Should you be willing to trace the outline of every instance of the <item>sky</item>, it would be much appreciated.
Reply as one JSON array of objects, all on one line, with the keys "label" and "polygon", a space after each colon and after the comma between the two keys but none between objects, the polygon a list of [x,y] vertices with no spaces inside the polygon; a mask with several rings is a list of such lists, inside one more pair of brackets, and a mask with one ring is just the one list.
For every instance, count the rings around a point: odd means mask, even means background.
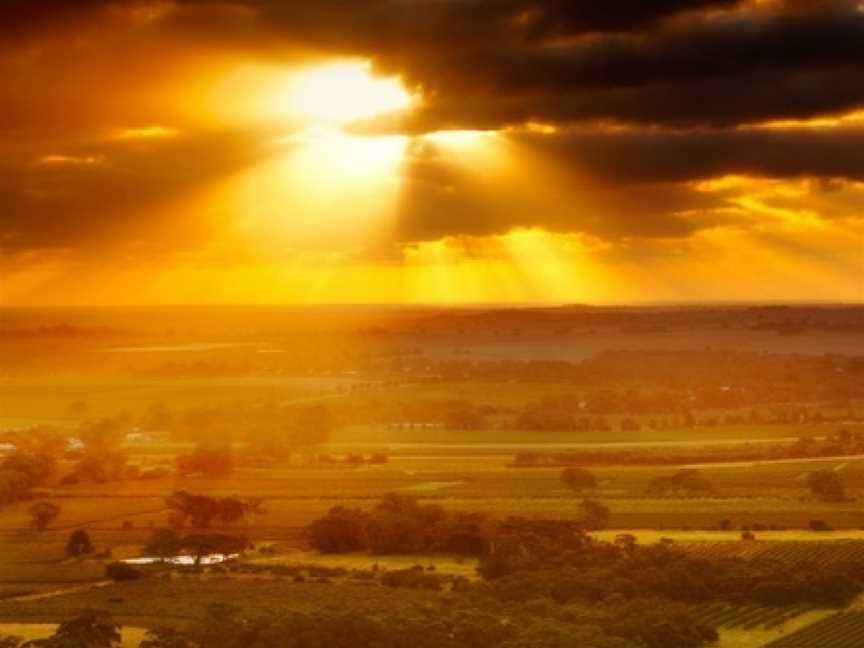
[{"label": "sky", "polygon": [[864,3],[857,0],[342,0],[4,0],[0,13],[0,305],[307,303],[609,303],[740,301],[864,301]]}]

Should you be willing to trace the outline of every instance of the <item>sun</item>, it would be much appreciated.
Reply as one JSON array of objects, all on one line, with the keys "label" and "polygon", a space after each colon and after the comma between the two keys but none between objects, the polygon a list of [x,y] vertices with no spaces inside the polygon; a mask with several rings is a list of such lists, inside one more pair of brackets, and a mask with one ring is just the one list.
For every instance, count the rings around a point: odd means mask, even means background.
[{"label": "sun", "polygon": [[258,164],[231,177],[206,197],[212,211],[230,214],[239,249],[265,249],[276,259],[284,251],[308,250],[310,259],[325,245],[337,256],[357,259],[360,251],[378,246],[397,230],[406,192],[411,190],[409,162],[412,142],[432,146],[444,156],[460,160],[460,172],[467,167],[495,169],[498,140],[492,133],[469,131],[452,131],[421,135],[393,132],[368,132],[355,128],[358,122],[379,116],[421,109],[425,101],[421,92],[411,94],[399,77],[376,76],[371,61],[358,59],[336,59],[293,70],[271,67],[240,70],[220,87],[221,107],[245,110],[243,117],[268,126],[267,156]]},{"label": "sun", "polygon": [[289,93],[288,100],[291,111],[313,123],[340,126],[385,113],[406,110],[412,105],[413,98],[397,78],[380,78],[373,75],[370,63],[361,61],[345,61],[326,64],[303,71],[294,78]]}]

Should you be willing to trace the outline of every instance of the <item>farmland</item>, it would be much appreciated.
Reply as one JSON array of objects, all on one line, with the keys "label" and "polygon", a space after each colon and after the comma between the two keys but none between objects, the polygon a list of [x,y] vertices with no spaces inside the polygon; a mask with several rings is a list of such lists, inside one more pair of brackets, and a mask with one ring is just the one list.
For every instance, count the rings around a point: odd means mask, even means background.
[{"label": "farmland", "polygon": [[[719,633],[717,648],[809,645],[835,632],[855,633],[853,591],[809,593],[800,582],[786,592],[775,571],[832,577],[864,564],[864,407],[860,361],[850,350],[860,335],[843,310],[808,311],[800,317],[814,329],[790,335],[769,311],[574,311],[519,313],[392,311],[241,312],[228,309],[217,318],[201,312],[17,311],[0,326],[0,440],[0,460],[10,463],[0,514],[0,621],[31,637],[89,608],[108,610],[129,629],[123,640],[133,646],[147,629],[167,622],[181,629],[208,623],[210,605],[237,603],[243,615],[295,612],[314,616],[343,605],[361,616],[440,613],[449,618],[466,606],[481,605],[480,618],[526,614],[526,628],[540,619],[568,626],[586,614],[598,628],[616,618],[609,600],[627,596],[629,615],[647,615],[634,591],[653,586],[682,625]],[[579,580],[582,570],[569,571],[573,525],[585,525],[585,511],[600,511],[602,519],[586,536],[597,561],[656,561],[662,575],[666,551],[693,573],[730,570],[725,591],[672,592],[653,581],[627,585],[643,568],[588,583],[555,583],[553,575]],[[194,539],[243,539],[242,555],[223,565],[171,566],[154,562],[129,581],[107,577],[114,562],[142,557],[163,530]],[[570,528],[539,555],[537,583],[514,567],[491,565],[487,554],[453,550],[474,532],[490,534],[537,524],[525,537]],[[428,539],[389,552],[362,544],[392,524],[385,503],[443,517],[435,533],[451,530],[446,551]],[[348,549],[322,553],[309,529],[336,510],[371,527]],[[222,518],[178,516],[177,493],[240,511]],[[84,555],[69,555],[71,539],[83,531],[89,544]],[[20,494],[17,473],[22,467],[39,475]],[[751,570],[759,589],[733,591]],[[565,479],[567,468],[586,471],[581,486]],[[507,567],[518,587],[488,574]],[[622,584],[621,591],[591,599],[610,583]],[[47,510],[46,523],[37,525],[34,507]],[[560,550],[564,563],[543,567]]]},{"label": "farmland", "polygon": [[840,648],[859,646],[864,640],[864,613],[857,611],[848,611],[833,615],[807,626],[796,632],[768,644],[765,648],[810,648],[836,646]]}]

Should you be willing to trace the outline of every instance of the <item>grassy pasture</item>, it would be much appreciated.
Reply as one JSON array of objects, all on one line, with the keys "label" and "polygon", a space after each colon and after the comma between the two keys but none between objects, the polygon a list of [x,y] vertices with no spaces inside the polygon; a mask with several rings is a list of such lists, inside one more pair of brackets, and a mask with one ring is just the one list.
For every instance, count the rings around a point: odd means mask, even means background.
[{"label": "grassy pasture", "polygon": [[273,377],[261,378],[240,376],[235,378],[153,379],[112,378],[99,381],[60,378],[46,381],[0,381],[0,427],[16,427],[28,422],[45,423],[51,421],[73,425],[78,421],[70,412],[70,405],[77,402],[86,403],[88,417],[101,417],[144,413],[153,403],[163,403],[173,409],[181,410],[196,407],[266,399],[290,400],[316,397],[331,393],[351,382],[341,377]]},{"label": "grassy pasture", "polygon": [[488,360],[511,359],[517,360],[532,359],[556,361],[564,360],[577,361],[608,349],[671,350],[702,350],[709,348],[717,350],[760,351],[775,353],[805,353],[819,355],[827,353],[857,355],[864,346],[864,335],[858,331],[804,331],[796,335],[786,335],[767,330],[728,329],[722,330],[713,328],[650,332],[628,332],[613,328],[598,328],[593,332],[581,332],[576,330],[571,333],[558,335],[527,330],[496,339],[481,335],[443,336],[437,339],[421,338],[427,356],[445,358],[462,354],[469,350],[472,358]]},{"label": "grassy pasture", "polygon": [[740,442],[794,439],[803,436],[819,437],[835,433],[840,426],[836,423],[816,423],[777,425],[739,424],[653,430],[645,426],[637,431],[621,431],[616,422],[622,416],[608,416],[607,420],[614,428],[607,431],[586,431],[568,430],[532,431],[509,429],[460,430],[442,428],[411,428],[382,425],[347,426],[336,431],[331,444],[334,448],[360,451],[387,450],[395,454],[430,452],[442,452],[441,444],[453,444],[458,446],[458,454],[513,454],[515,445],[529,451],[532,446],[541,451],[548,444],[647,444],[664,443],[697,446],[707,442]]},{"label": "grassy pasture", "polygon": [[[72,529],[83,527],[109,546],[130,544],[146,537],[151,526],[163,526],[168,522],[163,499],[176,489],[214,494],[265,497],[264,514],[240,523],[235,529],[255,539],[276,538],[296,540],[301,528],[337,504],[367,508],[389,491],[411,494],[453,510],[473,512],[483,511],[496,516],[519,515],[533,517],[573,518],[578,515],[578,501],[583,497],[599,498],[611,508],[610,526],[615,529],[647,529],[670,530],[716,528],[722,520],[729,520],[735,529],[756,524],[803,529],[814,519],[821,519],[838,529],[864,528],[864,511],[859,500],[864,494],[864,468],[861,461],[763,465],[729,468],[713,468],[702,471],[715,488],[708,496],[659,495],[649,489],[654,478],[674,472],[674,467],[611,467],[594,469],[600,486],[595,490],[575,495],[560,480],[560,468],[510,469],[501,457],[419,458],[394,458],[388,465],[350,470],[334,470],[286,468],[239,470],[228,478],[171,478],[149,481],[128,481],[106,484],[84,484],[56,489],[46,497],[58,503],[63,510],[49,531],[38,536],[28,531],[27,503],[19,503],[0,510],[1,563],[18,554],[15,545],[29,546],[30,538],[59,538],[54,543],[58,548]],[[809,471],[822,467],[839,468],[848,481],[853,499],[842,503],[819,503],[808,494],[805,479]],[[120,531],[124,521],[133,524],[135,530]]]},{"label": "grassy pasture", "polygon": [[425,567],[433,564],[437,573],[459,575],[469,578],[477,578],[476,568],[477,560],[472,558],[458,558],[437,555],[377,556],[361,553],[327,555],[311,551],[291,551],[274,557],[254,558],[249,562],[259,565],[308,565],[312,564],[327,567],[363,570],[371,569],[376,565],[382,569],[394,570],[411,568],[417,565]]},{"label": "grassy pasture", "polygon": [[[178,489],[216,493],[254,493],[271,498],[340,497],[356,498],[377,497],[386,492],[413,489],[427,496],[482,497],[494,496],[573,497],[560,480],[561,468],[509,468],[510,456],[478,455],[474,456],[394,456],[387,465],[365,467],[324,469],[302,466],[265,468],[241,468],[228,478],[170,477],[158,480],[117,482],[109,486],[88,484],[65,487],[56,491],[61,496],[157,497]],[[752,495],[801,498],[807,496],[806,477],[809,472],[824,468],[835,469],[842,473],[853,492],[864,491],[864,459],[841,458],[737,465],[710,464],[701,469],[713,486],[716,497],[741,497]],[[606,466],[590,468],[600,482],[595,497],[641,497],[651,492],[651,483],[657,476],[673,474],[678,468],[674,466]],[[171,464],[170,460],[143,456],[133,456],[133,461],[144,466]],[[424,493],[430,483],[448,484],[447,488]]]},{"label": "grassy pasture", "polygon": [[[757,525],[774,525],[797,531],[806,528],[812,519],[821,519],[838,529],[858,530],[864,527],[864,512],[858,503],[831,504],[776,498],[671,498],[623,498],[602,500],[611,509],[610,528],[617,529],[695,530],[717,528],[722,520],[729,520],[734,528]],[[39,544],[51,538],[55,549],[60,548],[71,529],[87,528],[97,542],[110,546],[143,542],[152,526],[166,526],[168,514],[159,509],[161,501],[157,499],[143,503],[133,498],[89,498],[57,500],[69,510],[67,517],[58,519],[53,528],[42,534],[26,531],[13,532],[12,526],[21,522],[20,514],[13,523],[0,516],[7,525],[8,532],[0,536],[0,543],[7,547],[29,542],[32,537],[42,538]],[[337,497],[328,498],[273,499],[265,502],[265,513],[233,526],[231,530],[257,540],[264,538],[297,542],[303,527],[336,505],[370,508],[376,498]],[[571,497],[505,497],[462,498],[454,495],[423,500],[438,502],[450,511],[483,512],[495,517],[519,516],[570,519],[579,516],[578,499]],[[124,519],[136,525],[134,530],[120,530]],[[19,552],[7,549],[3,554],[3,562]],[[117,504],[128,509],[122,518],[117,515]]]},{"label": "grassy pasture", "polygon": [[[59,504],[62,508],[60,515],[52,526],[53,530],[71,530],[79,527],[102,528],[118,528],[124,520],[136,520],[141,524],[145,524],[152,520],[161,520],[160,512],[164,510],[163,497],[141,497],[118,498],[107,495],[99,497],[55,497],[51,499]],[[20,502],[0,510],[0,532],[13,532],[28,528],[30,519],[27,513],[28,502]]]},{"label": "grassy pasture", "polygon": [[[177,478],[57,487],[48,497],[62,506],[60,517],[44,534],[28,530],[27,502],[0,509],[0,598],[103,580],[105,560],[65,561],[64,545],[71,529],[87,528],[98,550],[112,548],[113,558],[138,556],[153,527],[167,525],[164,497],[178,489],[215,494],[265,497],[265,513],[234,526],[228,532],[246,535],[256,543],[278,542],[288,549],[303,547],[302,528],[337,504],[369,508],[385,492],[409,493],[453,511],[484,512],[499,518],[511,515],[572,519],[579,515],[578,504],[581,497],[563,486],[558,468],[508,469],[509,455],[392,456],[389,464],[352,469],[327,469],[293,466],[258,469],[239,468],[230,478]],[[669,536],[680,542],[717,540],[721,535],[698,529],[716,528],[722,520],[729,520],[734,528],[757,524],[789,527],[787,532],[756,532],[759,540],[819,540],[859,537],[864,526],[864,509],[857,500],[836,504],[815,502],[806,492],[806,473],[822,466],[842,471],[855,498],[864,497],[864,462],[830,460],[814,463],[790,463],[706,468],[703,472],[715,488],[710,497],[659,496],[650,492],[650,481],[677,468],[666,466],[605,467],[594,469],[600,487],[584,495],[602,500],[611,509],[609,536],[634,529],[642,543]],[[147,615],[161,613],[154,607],[109,603],[112,587],[30,602],[30,615],[38,602],[53,615],[35,617],[39,622],[62,619],[58,601],[98,602],[129,618],[129,623],[146,626]],[[290,564],[322,561],[333,566],[368,567],[383,560],[366,556],[350,556],[324,559],[298,550],[270,558],[256,557],[255,562]],[[181,581],[158,581],[164,606],[174,588],[188,587],[189,599],[178,616],[184,618],[201,608],[195,584]],[[434,562],[442,572],[473,573],[473,564],[437,558],[388,559],[395,567]],[[133,450],[132,461],[144,465],[171,463],[176,448],[165,447],[162,455]],[[800,531],[813,519],[822,519],[841,531],[821,534]],[[247,593],[244,579],[244,599],[257,600],[258,590]],[[733,531],[721,537],[737,541],[741,532]],[[6,599],[0,606],[9,606],[29,604]],[[317,591],[312,584],[301,592],[310,597]],[[264,602],[275,600],[269,590],[263,590]],[[132,522],[134,529],[122,530],[123,522]]]}]

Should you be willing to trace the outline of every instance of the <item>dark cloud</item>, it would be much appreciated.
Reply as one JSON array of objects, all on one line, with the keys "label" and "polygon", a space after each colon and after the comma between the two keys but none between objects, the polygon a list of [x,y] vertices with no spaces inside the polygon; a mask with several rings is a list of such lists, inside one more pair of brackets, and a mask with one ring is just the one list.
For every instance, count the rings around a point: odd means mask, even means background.
[{"label": "dark cloud", "polygon": [[[361,54],[373,58],[382,71],[398,74],[426,93],[426,106],[404,128],[419,130],[446,128],[497,128],[530,119],[553,122],[599,120],[670,125],[733,125],[767,118],[800,117],[841,111],[864,103],[864,13],[856,1],[802,1],[757,5],[722,0],[596,3],[568,0],[364,0],[352,3],[330,0],[305,3],[241,0],[216,4],[191,1],[181,2],[164,19],[163,28],[208,38],[227,46],[254,47],[277,54],[280,46],[293,53],[301,45],[317,51]],[[244,21],[226,12],[247,9]]]},{"label": "dark cloud", "polygon": [[[418,138],[412,145],[404,167],[402,197],[393,237],[404,242],[464,234],[501,234],[513,228],[535,226],[561,232],[583,232],[603,238],[679,238],[718,224],[717,210],[724,207],[726,196],[699,191],[692,182],[733,174],[771,178],[822,178],[815,201],[824,215],[839,218],[860,207],[860,197],[839,191],[850,181],[864,182],[864,128],[748,130],[695,133],[644,131],[600,133],[589,130],[543,134],[516,132],[498,136],[505,156],[523,165],[512,170],[513,178],[485,174],[471,163],[454,164],[453,151]],[[0,168],[0,192],[4,195],[0,249],[10,251],[46,248],[95,249],[105,242],[145,243],[151,247],[194,248],[223,225],[192,212],[165,207],[274,156],[286,154],[285,145],[273,145],[275,133],[259,130],[189,135],[179,134],[156,140],[110,140],[58,149],[29,145],[7,150],[7,160]]]},{"label": "dark cloud", "polygon": [[198,214],[176,209],[165,212],[166,206],[272,155],[274,149],[262,143],[263,133],[230,132],[172,136],[159,141],[121,140],[104,141],[57,150],[42,148],[40,153],[22,148],[0,165],[0,195],[4,196],[0,214],[0,252],[45,248],[90,249],[107,242],[119,247],[144,242],[154,249],[179,243],[197,245],[212,225]]},{"label": "dark cloud", "polygon": [[104,0],[45,0],[41,1],[25,0],[4,0],[0,5],[0,31],[6,38],[27,37],[54,27],[65,21],[84,17],[94,10],[103,8],[109,4]]},{"label": "dark cloud", "polygon": [[[65,0],[8,0],[0,4],[0,75],[4,78],[0,114],[5,143],[0,146],[0,249],[79,248],[107,239],[138,240],[148,228],[194,241],[207,226],[194,216],[167,224],[160,207],[258,162],[272,153],[265,144],[272,132],[229,130],[188,135],[213,124],[197,124],[177,89],[200,77],[208,59],[292,64],[300,57],[365,56],[383,73],[398,74],[424,97],[424,105],[406,116],[382,118],[355,128],[415,135],[442,129],[516,129],[505,136],[514,155],[542,161],[529,187],[481,181],[424,146],[414,145],[408,164],[396,237],[404,242],[446,235],[496,233],[523,225],[586,232],[608,239],[627,237],[681,238],[717,223],[724,198],[695,190],[690,181],[729,174],[864,181],[864,131],[855,128],[770,130],[741,127],[760,122],[838,114],[864,107],[864,15],[859,0],[791,0],[760,4],[743,0],[350,0]],[[149,143],[106,140],[103,133],[119,124],[163,124],[183,131],[179,136]],[[517,130],[530,121],[554,125],[560,132],[544,135]],[[628,128],[610,132],[610,124]]]},{"label": "dark cloud", "polygon": [[[507,137],[509,152],[515,160],[531,160],[540,175],[532,177],[529,170],[520,170],[513,182],[483,179],[483,174],[460,169],[433,145],[415,147],[405,174],[407,184],[400,215],[398,236],[405,240],[423,240],[461,234],[501,234],[513,228],[536,226],[555,231],[588,233],[605,239],[636,238],[684,238],[701,229],[731,221],[723,213],[728,196],[722,192],[704,192],[694,182],[730,175],[788,179],[823,178],[816,190],[821,193],[846,186],[847,181],[864,181],[864,128],[840,128],[827,131],[814,129],[727,131],[702,133],[642,132],[595,133],[590,131],[550,134],[514,133]],[[860,195],[852,194],[831,200],[814,199],[824,217],[848,216],[851,207],[860,206]],[[786,200],[777,205],[792,208],[794,201]],[[852,203],[837,206],[838,199]]]},{"label": "dark cloud", "polygon": [[[110,33],[96,31],[70,41],[71,59],[89,56],[88,66],[111,69],[99,78],[150,78],[157,64],[171,68],[169,59],[181,42],[183,51],[234,51],[248,57],[290,60],[300,55],[360,55],[372,58],[381,71],[400,75],[426,95],[425,106],[405,122],[384,124],[389,129],[424,131],[446,128],[499,128],[528,120],[571,123],[595,120],[682,127],[738,125],[766,119],[804,117],[841,112],[864,104],[864,12],[856,0],[790,0],[763,5],[733,0],[623,0],[613,3],[576,0],[322,0],[311,2],[285,2],[274,0],[176,0],[172,2],[26,2],[15,0],[1,10],[3,30],[33,33],[41,23],[52,33],[114,21],[129,51],[126,57],[116,46],[92,53],[93,40],[111,42]],[[41,81],[52,80],[47,70],[57,67],[56,82],[82,75],[63,71],[70,63],[53,58],[42,62]],[[25,91],[16,99],[29,109],[17,111],[20,120],[33,113]],[[27,90],[26,70],[17,70],[19,83]],[[3,117],[15,118],[15,105],[2,109]]]},{"label": "dark cloud", "polygon": [[693,211],[707,212],[720,206],[718,198],[686,186],[656,183],[610,188],[548,184],[539,191],[529,191],[517,185],[507,185],[496,188],[474,185],[471,179],[454,174],[443,183],[415,176],[406,186],[395,235],[402,242],[433,240],[448,236],[469,235],[478,236],[504,234],[512,229],[538,227],[549,231],[586,233],[606,240],[630,238],[684,238],[703,228],[717,224],[716,220],[692,219],[689,215]]},{"label": "dark cloud", "polygon": [[559,163],[603,183],[624,184],[643,182],[683,182],[736,174],[780,178],[810,177],[835,178],[864,181],[864,128],[839,127],[830,129],[761,129],[705,132],[674,132],[636,131],[606,134],[583,132],[548,135],[525,133],[513,136],[517,144],[555,159]]},{"label": "dark cloud", "polygon": [[394,67],[432,92],[425,107],[401,122],[377,124],[382,128],[419,132],[444,128],[494,129],[531,120],[551,123],[597,121],[683,127],[721,127],[782,118],[801,118],[842,112],[864,105],[864,11],[851,5],[818,12],[735,11],[704,20],[676,22],[666,27],[625,34],[618,33],[553,43],[518,40],[448,47],[438,56],[401,58]]}]

